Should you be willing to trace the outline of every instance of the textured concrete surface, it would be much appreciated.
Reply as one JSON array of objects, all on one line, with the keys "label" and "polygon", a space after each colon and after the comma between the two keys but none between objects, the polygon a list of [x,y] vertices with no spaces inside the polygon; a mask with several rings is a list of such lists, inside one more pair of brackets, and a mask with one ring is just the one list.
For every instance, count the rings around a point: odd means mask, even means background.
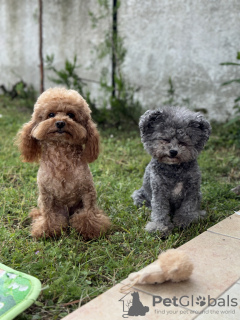
[{"label": "textured concrete surface", "polygon": [[[43,0],[43,57],[53,54],[55,55],[54,64],[58,70],[64,68],[65,59],[73,60],[75,54],[77,55],[79,68],[78,72],[81,77],[93,80],[99,80],[102,68],[108,66],[109,63],[108,58],[100,62],[96,60],[96,53],[95,46],[97,46],[104,40],[104,36],[109,24],[109,20],[101,20],[97,28],[93,28],[89,13],[91,11],[98,15],[98,7],[95,0],[84,1],[70,0],[69,1],[59,0],[47,1]],[[38,1],[22,0],[17,1],[13,0],[2,0],[0,3],[0,31],[1,35],[0,40],[0,71],[1,69],[0,83],[10,88],[11,85],[22,79],[28,84],[32,84],[38,91],[40,86],[39,57],[39,35],[38,12]],[[55,75],[49,71],[45,71],[45,89],[56,85],[47,78]],[[89,85],[90,91],[97,92],[99,85],[90,81]]]},{"label": "textured concrete surface", "polygon": [[167,0],[159,1],[151,0],[147,1],[127,0],[122,2],[120,23],[121,31],[124,36],[126,46],[128,50],[125,63],[125,71],[130,78],[132,83],[142,86],[139,96],[146,106],[158,106],[160,102],[167,100],[168,80],[171,76],[176,89],[177,100],[182,103],[182,99],[190,99],[191,106],[208,110],[210,118],[225,119],[233,104],[233,100],[237,95],[238,85],[226,87],[221,87],[221,83],[239,74],[239,68],[220,66],[221,61],[236,61],[236,52],[240,50],[238,33],[240,22],[238,16],[240,8],[240,2],[234,0],[226,1],[193,1],[189,0],[183,1]]},{"label": "textured concrete surface", "polygon": [[[124,0],[121,4],[118,17],[120,34],[123,36],[127,53],[124,65],[124,71],[127,78],[136,86],[142,87],[137,96],[146,108],[153,108],[158,106],[167,99],[168,79],[172,78],[176,91],[176,100],[181,103],[183,99],[189,99],[192,108],[207,109],[210,119],[225,120],[232,112],[233,100],[237,96],[239,85],[235,84],[227,87],[221,87],[222,82],[236,77],[239,72],[239,68],[233,66],[229,67],[218,65],[225,61],[236,61],[236,52],[240,49],[239,37],[240,21],[239,16],[240,2],[235,0],[222,0],[218,1],[166,0],[159,1],[151,0],[146,1]],[[96,53],[94,47],[103,41],[105,32],[109,25],[109,19],[102,20],[97,28],[93,28],[89,15],[89,11],[101,14],[96,0],[83,1],[71,0],[67,1],[61,0],[43,1],[43,10],[44,58],[48,54],[54,54],[56,66],[61,69],[66,58],[71,60],[76,53],[80,65],[79,74],[83,77],[99,81],[101,69],[106,66],[111,72],[111,65],[107,58],[101,62],[96,61]],[[2,0],[0,4],[0,68],[1,72],[0,83],[10,86],[21,78],[38,89],[39,85],[38,28],[38,3],[28,0]],[[98,83],[90,83],[90,89],[96,97],[99,87]],[[46,88],[54,85],[48,80],[49,72],[45,73]]]}]

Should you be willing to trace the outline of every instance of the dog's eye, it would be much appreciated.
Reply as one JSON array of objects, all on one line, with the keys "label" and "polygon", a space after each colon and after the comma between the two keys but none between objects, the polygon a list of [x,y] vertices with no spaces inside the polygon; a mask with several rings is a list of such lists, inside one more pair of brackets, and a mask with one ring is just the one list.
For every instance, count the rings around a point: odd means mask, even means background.
[{"label": "dog's eye", "polygon": [[184,142],[183,142],[178,143],[182,146],[186,146],[188,145]]},{"label": "dog's eye", "polygon": [[50,118],[56,117],[55,116],[55,114],[53,113],[51,113],[47,116]]},{"label": "dog's eye", "polygon": [[163,141],[165,143],[170,143],[170,140],[166,139],[161,139],[161,141]]},{"label": "dog's eye", "polygon": [[75,115],[72,113],[67,113],[67,114],[71,119],[75,118]]}]

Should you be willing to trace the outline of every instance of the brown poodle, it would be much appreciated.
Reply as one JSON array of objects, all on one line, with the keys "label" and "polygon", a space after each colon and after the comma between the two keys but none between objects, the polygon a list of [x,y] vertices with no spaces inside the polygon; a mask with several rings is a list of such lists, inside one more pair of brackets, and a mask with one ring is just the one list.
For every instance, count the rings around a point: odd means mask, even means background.
[{"label": "brown poodle", "polygon": [[69,225],[74,228],[86,239],[90,239],[98,237],[110,227],[110,223],[109,219],[102,211],[97,208],[96,199],[96,191],[94,185],[92,176],[88,164],[97,159],[99,152],[99,134],[90,116],[91,111],[86,102],[76,91],[62,88],[49,89],[42,93],[35,104],[32,119],[24,125],[18,136],[18,145],[24,162],[40,162],[40,167],[38,172],[37,181],[39,190],[38,207],[40,208],[35,208],[30,212],[30,216],[33,220],[32,227],[32,236],[38,238],[43,236],[48,237],[60,235],[62,230],[66,229]]}]

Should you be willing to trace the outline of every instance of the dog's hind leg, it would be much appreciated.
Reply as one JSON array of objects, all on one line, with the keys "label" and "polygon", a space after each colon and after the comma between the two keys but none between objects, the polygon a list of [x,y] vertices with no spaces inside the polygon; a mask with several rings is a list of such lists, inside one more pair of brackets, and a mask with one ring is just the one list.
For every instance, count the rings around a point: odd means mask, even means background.
[{"label": "dog's hind leg", "polygon": [[134,201],[134,204],[138,207],[140,207],[144,205],[150,208],[151,208],[151,203],[147,196],[145,191],[143,187],[142,186],[139,190],[135,190],[131,196]]},{"label": "dog's hind leg", "polygon": [[143,179],[143,183],[142,187],[138,190],[135,190],[131,196],[134,201],[134,204],[139,207],[143,206],[144,205],[150,208],[151,208],[151,204],[152,192],[150,182],[150,173],[151,169],[150,165],[148,165],[145,170],[144,176]]}]

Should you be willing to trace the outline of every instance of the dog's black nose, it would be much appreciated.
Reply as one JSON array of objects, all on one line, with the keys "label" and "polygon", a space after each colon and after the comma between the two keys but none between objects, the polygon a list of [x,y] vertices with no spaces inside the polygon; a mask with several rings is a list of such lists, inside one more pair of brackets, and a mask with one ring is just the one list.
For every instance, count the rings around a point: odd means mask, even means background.
[{"label": "dog's black nose", "polygon": [[63,121],[57,121],[55,124],[58,129],[62,129],[65,125],[65,122]]},{"label": "dog's black nose", "polygon": [[170,150],[169,153],[170,153],[170,157],[172,157],[173,158],[177,156],[178,152],[179,151],[174,150]]}]

